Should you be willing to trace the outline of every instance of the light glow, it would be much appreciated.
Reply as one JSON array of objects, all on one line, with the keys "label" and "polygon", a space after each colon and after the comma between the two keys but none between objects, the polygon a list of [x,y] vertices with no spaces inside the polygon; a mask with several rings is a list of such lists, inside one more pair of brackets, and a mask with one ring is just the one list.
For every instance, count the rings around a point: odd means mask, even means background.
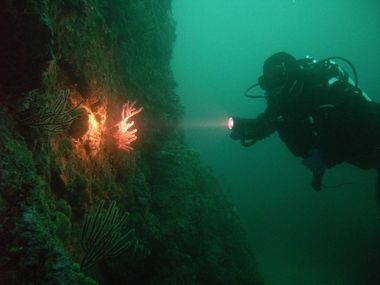
[{"label": "light glow", "polygon": [[[102,146],[104,133],[105,129],[105,124],[107,117],[107,113],[106,108],[107,102],[105,101],[101,102],[93,100],[89,100],[82,103],[81,107],[85,109],[87,113],[88,117],[88,129],[86,133],[80,138],[74,140],[74,144],[77,150],[78,155],[80,152],[83,157],[85,157],[88,155],[92,157],[96,156],[100,150]],[[72,97],[72,103],[78,101],[73,98]]]},{"label": "light glow", "polygon": [[234,125],[234,121],[232,117],[231,116],[228,120],[227,127],[228,125],[228,129],[232,130]]}]

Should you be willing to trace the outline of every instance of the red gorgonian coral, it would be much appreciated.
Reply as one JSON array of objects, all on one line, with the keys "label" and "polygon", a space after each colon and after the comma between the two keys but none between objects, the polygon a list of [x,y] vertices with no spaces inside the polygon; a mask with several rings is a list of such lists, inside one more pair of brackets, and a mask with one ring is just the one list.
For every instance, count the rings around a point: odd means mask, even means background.
[{"label": "red gorgonian coral", "polygon": [[137,139],[136,133],[138,129],[131,129],[134,125],[134,121],[129,121],[132,117],[140,113],[143,109],[143,107],[136,109],[135,105],[137,101],[131,102],[133,103],[128,102],[123,105],[122,114],[122,120],[114,126],[118,129],[117,130],[114,135],[114,136],[117,141],[117,147],[124,150],[129,151],[134,149],[129,145]]}]

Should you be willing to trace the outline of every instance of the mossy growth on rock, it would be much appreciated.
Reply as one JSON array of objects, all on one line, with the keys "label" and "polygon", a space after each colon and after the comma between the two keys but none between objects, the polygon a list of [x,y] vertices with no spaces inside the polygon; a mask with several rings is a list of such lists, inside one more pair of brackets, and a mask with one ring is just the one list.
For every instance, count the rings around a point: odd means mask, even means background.
[{"label": "mossy growth on rock", "polygon": [[71,223],[69,217],[67,216],[63,213],[59,211],[55,212],[55,217],[56,233],[57,237],[64,243],[66,243],[68,240],[71,234]]},{"label": "mossy growth on rock", "polygon": [[97,284],[78,271],[60,243],[54,236],[54,222],[51,218],[50,211],[47,205],[48,197],[43,194],[44,183],[36,173],[31,153],[19,135],[6,124],[9,118],[0,117],[0,172],[1,176],[0,209],[0,237],[1,241],[0,248],[1,255],[0,260],[1,267],[0,278],[2,284],[25,284],[32,282],[39,284]]}]

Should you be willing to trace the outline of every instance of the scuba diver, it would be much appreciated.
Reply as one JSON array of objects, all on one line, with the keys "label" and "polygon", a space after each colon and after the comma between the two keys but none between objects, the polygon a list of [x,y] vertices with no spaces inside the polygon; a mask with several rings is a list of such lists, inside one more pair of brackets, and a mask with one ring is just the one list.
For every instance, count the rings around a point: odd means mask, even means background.
[{"label": "scuba diver", "polygon": [[[279,52],[266,59],[263,66],[263,75],[259,77],[258,82],[247,89],[246,96],[253,98],[264,97],[267,102],[267,109],[254,119],[249,119],[234,117],[229,119],[228,126],[231,131],[230,137],[234,140],[239,140],[243,146],[250,146],[277,131],[281,139],[295,156],[303,159],[302,163],[313,173],[312,186],[314,190],[320,191],[323,186],[322,179],[326,168],[330,168],[344,162],[354,165],[362,169],[378,169],[377,193],[380,194],[380,104],[373,102],[358,86],[357,73],[351,62],[341,57],[331,57],[318,62],[310,57],[298,60],[288,53]],[[353,69],[354,81],[350,78],[347,72],[333,60],[343,60]],[[248,92],[258,86],[266,92],[264,96],[253,96]]]}]

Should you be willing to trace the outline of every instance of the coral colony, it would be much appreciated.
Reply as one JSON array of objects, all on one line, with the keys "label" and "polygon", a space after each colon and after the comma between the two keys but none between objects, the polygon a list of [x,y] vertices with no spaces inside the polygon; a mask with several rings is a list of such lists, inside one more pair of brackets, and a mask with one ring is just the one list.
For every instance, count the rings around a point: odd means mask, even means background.
[{"label": "coral colony", "polygon": [[48,132],[54,133],[62,130],[75,120],[75,116],[73,116],[74,111],[82,104],[82,101],[77,103],[74,107],[67,111],[66,110],[67,101],[70,91],[69,89],[64,89],[59,92],[58,96],[54,99],[52,103],[45,106],[31,106],[25,111],[19,114],[19,120],[23,125],[27,125],[31,127],[39,128]]},{"label": "coral colony", "polygon": [[107,119],[107,115],[106,108],[104,105],[100,105],[96,110],[91,109],[87,110],[88,116],[89,129],[86,135],[86,138],[88,142],[89,147],[91,151],[92,155],[95,155],[100,149],[102,138],[103,131],[105,123]]},{"label": "coral colony", "polygon": [[134,149],[129,145],[137,139],[136,133],[138,129],[131,129],[134,125],[134,121],[129,121],[132,117],[140,113],[143,109],[142,107],[138,109],[135,108],[136,101],[132,102],[133,103],[128,102],[123,105],[122,114],[122,120],[114,126],[118,128],[114,136],[117,141],[118,148],[129,151]]},{"label": "coral colony", "polygon": [[[106,108],[107,103],[105,102],[99,104],[95,103],[91,104],[87,102],[83,102],[82,107],[86,112],[86,119],[88,126],[87,131],[77,139],[73,140],[78,153],[82,153],[82,155],[86,156],[83,151],[85,145],[87,147],[87,153],[92,157],[96,156],[100,150],[103,143],[104,136],[109,133],[115,140],[116,146],[120,149],[128,152],[134,149],[130,144],[137,139],[137,129],[134,128],[135,122],[130,119],[140,113],[143,109],[142,107],[137,109],[135,106],[136,102],[132,102],[127,101],[122,107],[121,118],[119,122],[109,129],[106,128],[107,114]],[[78,100],[72,99],[73,104]]]}]

